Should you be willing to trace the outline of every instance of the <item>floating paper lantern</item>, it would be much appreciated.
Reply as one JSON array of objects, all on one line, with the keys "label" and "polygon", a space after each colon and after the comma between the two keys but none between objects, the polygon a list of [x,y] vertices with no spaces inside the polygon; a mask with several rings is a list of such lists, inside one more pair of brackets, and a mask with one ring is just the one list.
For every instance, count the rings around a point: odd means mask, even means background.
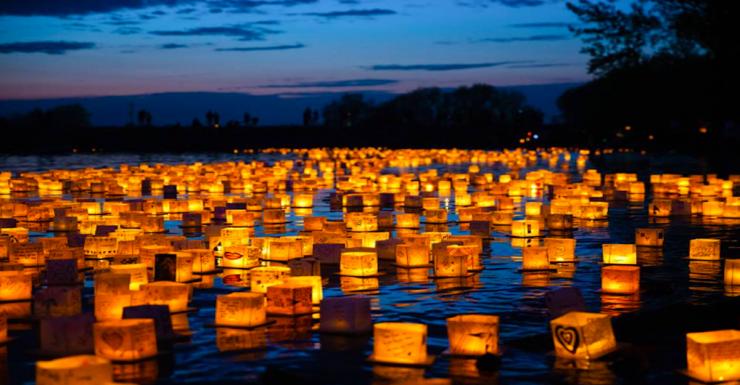
[{"label": "floating paper lantern", "polygon": [[447,223],[447,210],[443,209],[427,209],[425,212],[426,223]]},{"label": "floating paper lantern", "polygon": [[215,324],[221,326],[255,327],[266,323],[265,296],[259,293],[239,292],[223,295],[219,295],[216,299],[216,307]]},{"label": "floating paper lantern", "polygon": [[351,212],[347,213],[345,219],[347,228],[352,231],[378,231],[378,219],[377,215],[371,213],[357,212]]},{"label": "floating paper lantern", "polygon": [[340,260],[340,274],[350,276],[357,276],[357,277],[378,275],[378,262],[377,253],[366,251],[346,251],[341,253]]},{"label": "floating paper lantern", "polygon": [[621,266],[615,265],[613,266],[606,266],[602,267],[602,292],[612,294],[632,294],[639,291],[640,273],[640,266]]},{"label": "floating paper lantern", "polygon": [[15,244],[11,244],[9,252],[9,256],[10,262],[20,264],[24,266],[31,267],[41,266],[45,264],[46,260],[42,244],[38,243],[17,243]]},{"label": "floating paper lantern", "polygon": [[225,248],[219,265],[224,268],[234,268],[245,269],[259,266],[260,262],[259,259],[261,255],[261,249],[255,246],[236,245]]},{"label": "floating paper lantern", "polygon": [[82,299],[81,289],[77,287],[51,286],[43,289],[34,293],[33,303],[34,315],[41,318],[67,316],[77,315],[81,313],[82,305],[81,303]]},{"label": "floating paper lantern", "polygon": [[289,284],[304,285],[308,285],[312,287],[311,299],[314,305],[318,304],[322,301],[323,297],[323,289],[322,278],[320,275],[310,276],[296,276],[296,274],[292,274],[294,275],[286,278],[285,282]]},{"label": "floating paper lantern", "polygon": [[478,356],[488,354],[499,355],[498,343],[499,317],[495,315],[471,314],[465,314],[447,318],[447,329],[450,347],[449,352],[453,355]]},{"label": "floating paper lantern", "polygon": [[517,237],[534,237],[539,236],[540,233],[539,222],[535,220],[519,220],[511,222],[511,230],[512,236]]},{"label": "floating paper lantern", "polygon": [[155,328],[153,319],[126,319],[112,321],[98,322],[94,324],[94,329],[95,351],[96,355],[105,358],[116,361],[136,361],[152,357],[158,354]]},{"label": "floating paper lantern", "polygon": [[39,328],[40,344],[40,351],[44,354],[59,356],[88,353],[94,351],[93,330],[93,325],[95,321],[94,316],[89,313],[83,313],[75,316],[50,318],[41,319]]},{"label": "floating paper lantern", "polygon": [[522,270],[526,271],[539,270],[550,270],[550,262],[548,258],[548,251],[547,247],[537,246],[532,247],[527,247],[522,249]]},{"label": "floating paper lantern", "polygon": [[268,249],[267,258],[271,260],[282,261],[287,261],[291,259],[301,258],[303,255],[303,249],[301,240],[295,239],[271,239],[267,244]]},{"label": "floating paper lantern", "polygon": [[201,273],[214,271],[216,268],[216,262],[215,257],[210,249],[202,248],[204,249],[185,249],[181,251],[185,253],[189,253],[193,259],[193,273]]},{"label": "floating paper lantern", "polygon": [[575,262],[575,250],[576,240],[571,238],[545,238],[544,243],[547,250],[547,255],[550,263],[568,263]]},{"label": "floating paper lantern", "polygon": [[374,340],[372,361],[394,364],[419,365],[425,364],[429,361],[427,353],[427,325],[416,323],[385,322],[374,324]]},{"label": "floating paper lantern", "polygon": [[436,277],[461,277],[467,275],[467,255],[461,254],[450,255],[448,251],[446,254],[435,256],[434,263],[434,273]]},{"label": "floating paper lantern", "polygon": [[372,327],[370,298],[365,296],[349,296],[347,297],[338,297],[326,298],[321,302],[320,311],[320,331],[327,333],[350,334],[356,334],[369,333]]},{"label": "floating paper lantern", "polygon": [[633,244],[602,244],[603,263],[608,264],[620,264],[633,265],[637,263],[637,257],[636,246]]},{"label": "floating paper lantern", "polygon": [[311,313],[312,309],[312,287],[310,284],[296,283],[285,283],[274,285],[267,288],[266,298],[267,300],[267,305],[266,309],[268,314],[283,315],[288,315],[292,316]]},{"label": "floating paper lantern", "polygon": [[142,284],[148,284],[148,274],[146,264],[136,264],[111,265],[110,269],[112,273],[126,274],[130,274],[130,282],[129,286],[130,290],[139,290]]},{"label": "floating paper lantern", "polygon": [[690,242],[690,250],[689,257],[690,259],[705,260],[716,260],[720,259],[720,239],[692,239]]},{"label": "floating paper lantern", "polygon": [[525,215],[528,217],[538,217],[542,215],[543,211],[542,212],[543,204],[540,202],[527,202],[525,205]]},{"label": "floating paper lantern", "polygon": [[636,231],[635,240],[636,246],[645,247],[662,247],[664,243],[664,230],[659,228],[637,228]]},{"label": "floating paper lantern", "polygon": [[268,224],[281,224],[285,222],[285,211],[279,208],[277,209],[265,209],[263,212],[263,223]]},{"label": "floating paper lantern", "polygon": [[159,281],[141,285],[141,296],[146,302],[146,304],[159,305],[168,305],[171,312],[177,312],[187,310],[188,301],[190,292],[190,288],[187,284],[167,281]]},{"label": "floating paper lantern", "polygon": [[293,207],[300,208],[309,208],[313,207],[313,195],[311,194],[295,194],[294,197]]},{"label": "floating paper lantern", "polygon": [[396,264],[403,267],[415,267],[428,265],[430,261],[430,249],[422,245],[398,244],[396,247]]},{"label": "floating paper lantern", "polygon": [[688,367],[687,371],[690,376],[706,383],[740,380],[740,349],[740,330],[718,330],[706,332],[687,333],[686,338],[687,342],[686,349]]},{"label": "floating paper lantern", "polygon": [[258,267],[250,270],[250,276],[251,292],[266,293],[268,288],[275,285],[282,284],[286,278],[290,276],[290,268],[278,266],[269,266],[265,267]]},{"label": "floating paper lantern", "polygon": [[[462,255],[465,259],[466,271],[476,271],[484,269],[480,260],[479,247],[472,245],[453,245],[446,245],[444,248],[446,255],[450,257],[455,258]],[[443,255],[441,258],[445,258]]]},{"label": "floating paper lantern", "polygon": [[322,231],[327,220],[327,217],[320,217],[306,216],[303,218],[304,224],[304,230],[309,231]]},{"label": "floating paper lantern", "polygon": [[36,364],[36,385],[98,385],[113,382],[113,372],[111,362],[105,358],[92,355],[78,355],[46,361],[38,361]]},{"label": "floating paper lantern", "polygon": [[561,358],[590,360],[598,358],[612,351],[617,347],[613,332],[610,317],[604,314],[583,312],[570,312],[551,321],[550,325],[556,356]]},{"label": "floating paper lantern", "polygon": [[548,229],[553,230],[571,230],[574,224],[573,221],[573,216],[569,214],[551,214],[546,217],[546,225]]},{"label": "floating paper lantern", "polygon": [[0,271],[0,301],[9,301],[28,300],[32,298],[32,275],[21,271]]},{"label": "floating paper lantern", "polygon": [[[253,350],[260,350],[267,347],[267,331],[264,327],[252,330],[246,330],[230,328],[218,328],[216,332],[216,345],[220,352]],[[262,358],[262,354],[258,352],[258,356],[253,358]]]}]

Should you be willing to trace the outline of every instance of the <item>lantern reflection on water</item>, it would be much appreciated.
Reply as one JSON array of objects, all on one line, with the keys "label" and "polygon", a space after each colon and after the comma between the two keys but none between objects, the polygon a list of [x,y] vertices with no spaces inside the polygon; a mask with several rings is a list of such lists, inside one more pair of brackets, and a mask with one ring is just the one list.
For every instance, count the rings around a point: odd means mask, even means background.
[{"label": "lantern reflection on water", "polygon": [[597,313],[579,312],[573,311],[550,321],[550,325],[556,356],[564,358],[589,360],[598,358],[613,351],[617,346],[612,329],[610,316]]},{"label": "lantern reflection on water", "polygon": [[740,380],[740,344],[740,330],[719,330],[706,332],[686,333],[686,349],[688,368],[687,372],[692,377],[704,382],[716,382]]},{"label": "lantern reflection on water", "polygon": [[155,356],[157,353],[157,347],[156,336],[153,319],[127,319],[111,321],[99,322],[94,325],[95,351],[96,355],[116,361],[134,361]]},{"label": "lantern reflection on water", "polygon": [[393,364],[402,364],[421,365],[426,364],[430,361],[427,352],[427,326],[423,324],[415,323],[385,322],[373,324],[374,334],[373,354],[371,360],[377,362]]},{"label": "lantern reflection on water", "polygon": [[740,293],[740,259],[726,259],[724,269],[724,283],[728,292],[735,293]]},{"label": "lantern reflection on water", "polygon": [[499,316],[494,315],[472,314],[465,314],[447,318],[447,328],[450,347],[450,354],[455,355],[464,355],[477,356],[487,354],[499,355],[498,342]]},{"label": "lantern reflection on water", "polygon": [[92,355],[79,355],[60,358],[48,361],[38,361],[36,364],[36,385],[97,385],[112,382],[113,378],[113,374],[111,362],[105,358]]}]

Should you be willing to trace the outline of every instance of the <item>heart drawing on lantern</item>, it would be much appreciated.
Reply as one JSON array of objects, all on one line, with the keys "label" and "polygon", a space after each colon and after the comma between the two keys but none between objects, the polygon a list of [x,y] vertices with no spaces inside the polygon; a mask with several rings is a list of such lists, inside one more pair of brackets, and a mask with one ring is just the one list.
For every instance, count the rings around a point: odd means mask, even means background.
[{"label": "heart drawing on lantern", "polygon": [[579,338],[577,330],[573,327],[569,327],[557,326],[555,330],[556,337],[558,341],[565,349],[571,353],[575,353],[578,347],[579,343]]},{"label": "heart drawing on lantern", "polygon": [[101,338],[104,342],[114,350],[118,350],[122,346],[123,342],[123,336],[120,332],[116,331],[107,331],[102,334]]}]

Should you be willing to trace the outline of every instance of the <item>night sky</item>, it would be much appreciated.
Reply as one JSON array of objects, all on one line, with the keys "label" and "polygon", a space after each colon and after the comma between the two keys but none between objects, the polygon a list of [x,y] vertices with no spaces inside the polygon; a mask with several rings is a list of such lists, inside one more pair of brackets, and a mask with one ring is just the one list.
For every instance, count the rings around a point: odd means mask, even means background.
[{"label": "night sky", "polygon": [[566,26],[577,21],[560,0],[277,0],[267,1],[197,0],[1,0],[0,5],[0,99],[132,94],[187,91],[222,91],[267,94],[361,90],[406,91],[422,86],[450,87],[481,82],[502,86],[586,81],[589,77],[584,66],[588,57],[579,53],[580,41],[573,37]]}]

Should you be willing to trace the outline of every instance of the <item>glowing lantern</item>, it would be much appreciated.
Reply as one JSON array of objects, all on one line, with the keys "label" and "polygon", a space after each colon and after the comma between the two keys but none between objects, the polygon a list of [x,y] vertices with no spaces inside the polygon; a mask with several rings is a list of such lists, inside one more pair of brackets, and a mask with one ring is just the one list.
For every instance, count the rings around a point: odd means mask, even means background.
[{"label": "glowing lantern", "polygon": [[[478,271],[483,269],[480,259],[479,248],[474,245],[461,245],[449,244],[444,247],[446,255],[454,259],[460,256],[465,257],[466,271]],[[443,259],[447,257],[442,256]]]},{"label": "glowing lantern", "polygon": [[205,249],[185,249],[181,251],[190,254],[193,258],[193,273],[203,273],[215,271],[216,267],[216,262],[212,250],[203,248]]},{"label": "glowing lantern", "polygon": [[447,318],[447,328],[450,347],[449,351],[451,355],[479,356],[487,354],[499,355],[498,343],[499,317],[495,315],[471,314],[465,314]]},{"label": "glowing lantern", "polygon": [[425,211],[426,223],[447,223],[447,210],[443,209],[428,209]]},{"label": "glowing lantern", "polygon": [[346,251],[341,253],[340,260],[340,274],[348,276],[353,276],[360,277],[378,275],[378,262],[377,253],[366,251]]},{"label": "glowing lantern", "polygon": [[157,355],[157,344],[154,323],[154,319],[126,319],[112,321],[98,322],[94,324],[94,329],[95,351],[96,355],[116,361],[135,361],[148,358]]},{"label": "glowing lantern", "polygon": [[613,332],[610,317],[604,314],[573,311],[552,320],[550,326],[554,344],[556,356],[569,359],[583,359],[590,360],[598,358],[613,351],[616,347],[616,342]]},{"label": "glowing lantern", "polygon": [[360,334],[370,332],[372,325],[370,310],[370,298],[363,296],[350,296],[346,297],[336,297],[328,298],[322,301],[320,307],[320,331],[326,333],[351,334]]},{"label": "glowing lantern", "polygon": [[298,208],[309,208],[313,207],[313,195],[311,194],[295,194],[294,197],[293,207]]},{"label": "glowing lantern", "polygon": [[535,220],[520,220],[516,221],[513,221],[511,225],[512,226],[511,230],[512,236],[517,237],[534,237],[539,236],[540,233],[539,222]]},{"label": "glowing lantern", "polygon": [[603,263],[608,264],[621,264],[632,265],[636,264],[637,259],[636,246],[633,244],[602,244]]},{"label": "glowing lantern", "polygon": [[279,266],[269,266],[265,267],[258,267],[250,270],[250,276],[251,292],[266,293],[269,287],[272,286],[284,283],[285,279],[290,276],[290,268]]},{"label": "glowing lantern", "polygon": [[308,285],[312,287],[312,291],[311,296],[313,304],[318,304],[322,301],[323,297],[323,292],[322,277],[317,275],[318,276],[308,276],[296,276],[286,277],[288,278],[284,281],[289,284],[304,285]]},{"label": "glowing lantern", "polygon": [[546,225],[548,229],[553,230],[569,230],[573,228],[573,216],[569,214],[551,214],[546,217]]},{"label": "glowing lantern", "polygon": [[418,214],[412,213],[400,213],[396,215],[396,227],[401,228],[420,228],[420,218]]},{"label": "glowing lantern", "polygon": [[20,244],[11,244],[10,249],[9,258],[11,263],[20,264],[24,266],[31,267],[41,266],[45,264],[46,258],[43,248],[43,245],[39,243],[24,243]]},{"label": "glowing lantern", "polygon": [[716,201],[706,201],[702,203],[702,215],[704,216],[719,217],[723,215],[725,205],[724,202]]},{"label": "glowing lantern", "polygon": [[113,371],[111,363],[108,359],[92,355],[77,355],[46,361],[38,361],[36,364],[36,385],[96,385],[108,383],[112,383],[113,379]]},{"label": "glowing lantern", "polygon": [[688,368],[687,372],[692,377],[706,383],[740,380],[740,345],[740,330],[718,330],[706,332],[687,333],[686,338],[687,342],[686,349]]},{"label": "glowing lantern", "polygon": [[724,269],[724,283],[735,291],[740,291],[740,259],[726,259]]},{"label": "glowing lantern", "polygon": [[247,292],[238,292],[225,295],[218,295],[216,301],[216,307],[215,324],[219,326],[254,327],[262,325],[266,323],[266,319],[265,300],[263,295],[259,293]]},{"label": "glowing lantern", "polygon": [[664,243],[664,230],[659,228],[637,228],[635,238],[636,246],[643,247],[662,247]]},{"label": "glowing lantern", "polygon": [[280,224],[285,223],[285,211],[279,208],[277,209],[265,209],[263,212],[263,223],[268,224]]},{"label": "glowing lantern", "polygon": [[387,322],[374,324],[374,338],[373,353],[371,360],[377,362],[396,364],[417,365],[423,365],[429,363],[430,359],[427,354],[427,326],[423,324],[413,323]]},{"label": "glowing lantern", "polygon": [[259,266],[260,262],[259,259],[261,255],[261,249],[255,246],[233,245],[225,248],[222,258],[220,262],[220,266],[226,268],[231,268],[246,269]]},{"label": "glowing lantern", "polygon": [[532,247],[527,247],[522,249],[522,271],[543,270],[550,270],[550,262],[548,258],[548,251],[547,247],[537,246]]},{"label": "glowing lantern", "polygon": [[525,205],[525,215],[528,217],[538,217],[542,215],[542,210],[543,206],[541,202],[527,202]]},{"label": "glowing lantern", "polygon": [[690,259],[705,260],[716,260],[720,259],[720,239],[692,239],[690,242],[690,250],[689,257]]},{"label": "glowing lantern", "polygon": [[621,266],[615,265],[613,266],[604,266],[602,269],[602,292],[612,294],[632,294],[639,291],[640,273],[640,266]]},{"label": "glowing lantern", "polygon": [[32,275],[21,271],[0,271],[0,301],[7,301],[28,300],[32,298]]},{"label": "glowing lantern", "polygon": [[345,219],[347,228],[352,231],[378,231],[378,216],[372,213],[356,212],[351,212],[347,213]]},{"label": "glowing lantern", "polygon": [[566,263],[575,262],[575,252],[576,240],[571,238],[545,238],[544,243],[547,250],[547,254],[548,258],[551,263]]},{"label": "glowing lantern", "polygon": [[308,314],[312,312],[312,286],[307,284],[283,283],[284,284],[275,285],[268,287],[266,295],[267,301],[267,307],[266,309],[268,314],[285,315],[295,316],[294,315]]},{"label": "glowing lantern", "polygon": [[146,265],[142,264],[124,264],[120,265],[111,265],[110,269],[112,273],[126,274],[130,274],[130,282],[129,286],[130,290],[139,290],[142,284],[148,284],[148,276],[147,269]]},{"label": "glowing lantern", "polygon": [[467,269],[467,260],[468,256],[462,253],[452,253],[455,255],[451,255],[449,252],[434,257],[434,273],[436,277],[459,277],[466,276],[468,272]]},{"label": "glowing lantern", "polygon": [[396,264],[403,267],[416,267],[429,265],[430,259],[430,251],[427,247],[420,245],[398,244],[396,247]]},{"label": "glowing lantern", "polygon": [[271,239],[268,244],[268,259],[278,261],[287,261],[291,259],[301,258],[303,255],[303,249],[301,240],[293,239]]},{"label": "glowing lantern", "polygon": [[141,296],[146,302],[146,304],[159,305],[168,305],[171,312],[175,312],[187,310],[188,299],[190,292],[190,287],[186,284],[167,281],[160,281],[156,282],[141,285]]},{"label": "glowing lantern", "polygon": [[309,231],[322,231],[326,222],[327,218],[323,217],[307,216],[303,218],[304,224],[304,230]]}]

